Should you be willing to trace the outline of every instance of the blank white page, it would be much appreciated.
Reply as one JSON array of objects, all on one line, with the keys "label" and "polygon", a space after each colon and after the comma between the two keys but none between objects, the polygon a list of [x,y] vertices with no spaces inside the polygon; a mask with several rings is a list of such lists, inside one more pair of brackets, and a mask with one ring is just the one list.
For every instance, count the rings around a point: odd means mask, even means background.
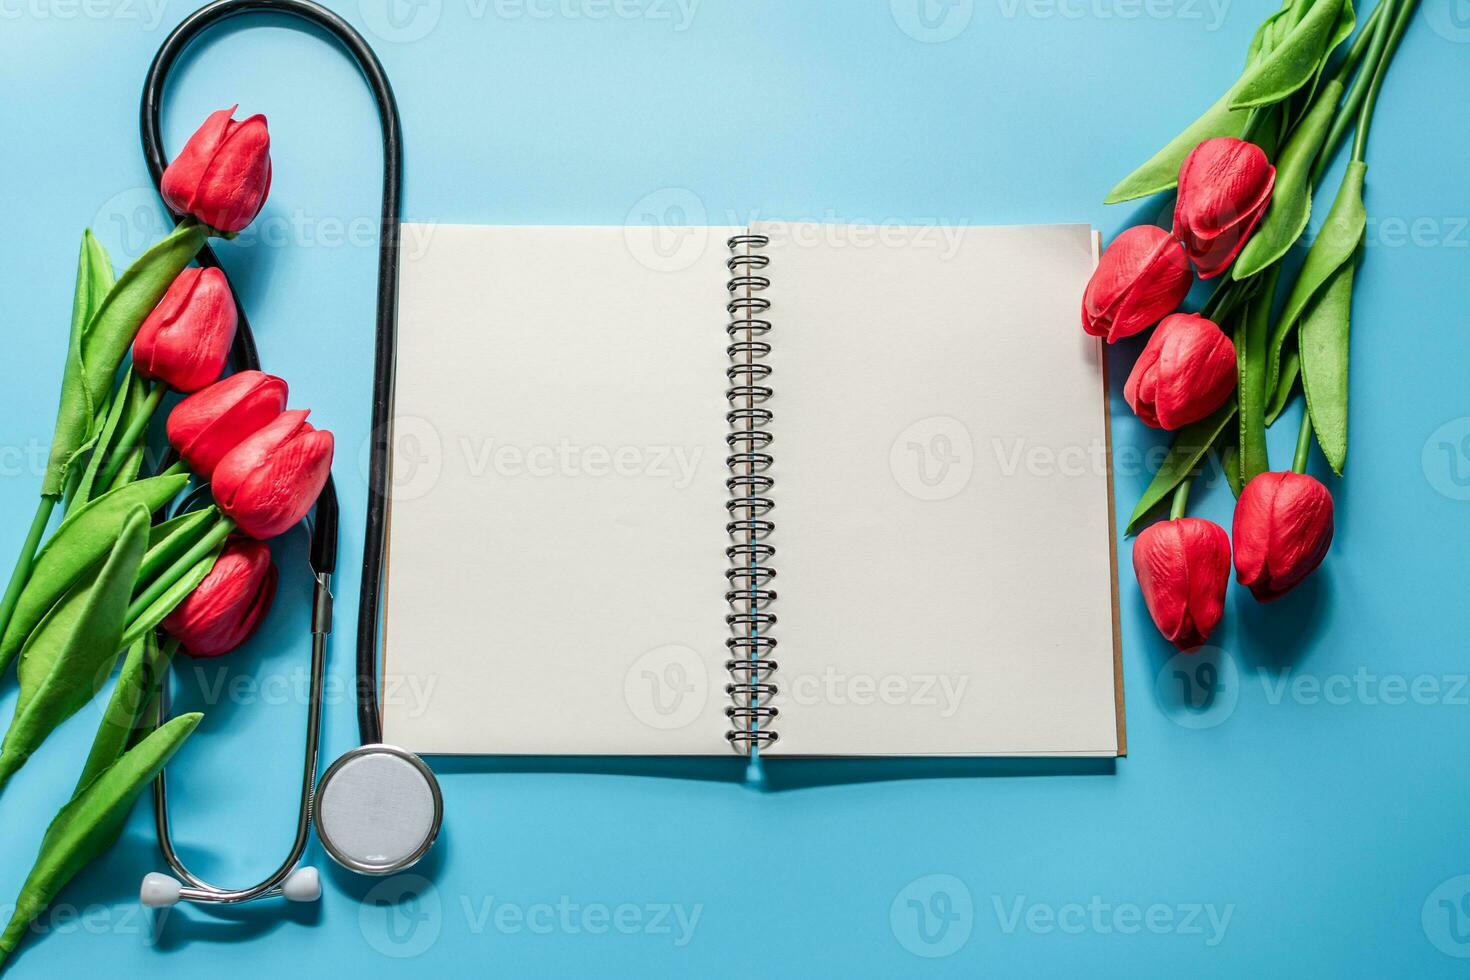
[{"label": "blank white page", "polygon": [[1115,755],[1120,751],[1121,697],[1115,689],[1114,613],[1105,392],[1099,341],[1082,334],[1077,310],[1097,252],[1087,226],[870,229],[764,223],[752,230],[770,236],[772,386],[776,567],[779,706],[775,755]]},{"label": "blank white page", "polygon": [[400,301],[394,464],[386,599],[383,706],[385,740],[422,753],[507,754],[725,754],[724,496],[725,239],[739,229],[537,228],[406,225]]}]

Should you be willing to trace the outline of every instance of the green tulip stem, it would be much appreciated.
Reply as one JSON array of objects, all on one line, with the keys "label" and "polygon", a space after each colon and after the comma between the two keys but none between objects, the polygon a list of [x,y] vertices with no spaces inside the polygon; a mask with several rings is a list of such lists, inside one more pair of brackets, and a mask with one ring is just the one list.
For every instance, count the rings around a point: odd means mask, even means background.
[{"label": "green tulip stem", "polygon": [[[1375,27],[1374,47],[1378,48],[1378,56],[1375,62],[1371,81],[1360,112],[1352,153],[1352,160],[1360,162],[1365,159],[1367,137],[1379,92],[1389,65],[1416,6],[1417,0],[1398,0],[1401,4],[1393,20],[1391,32],[1386,32],[1387,17]],[[1386,33],[1389,37],[1385,43],[1378,36]]]},{"label": "green tulip stem", "polygon": [[74,466],[69,473],[60,503],[62,507],[63,519],[66,513],[70,511],[75,494],[84,476],[84,468],[80,466]]},{"label": "green tulip stem", "polygon": [[1314,187],[1319,184],[1345,134],[1357,122],[1359,111],[1370,85],[1373,65],[1371,60],[1364,60],[1373,41],[1378,35],[1378,25],[1390,21],[1385,10],[1395,0],[1382,0],[1366,18],[1338,72],[1336,79],[1345,86],[1360,64],[1366,64],[1364,70],[1358,73],[1338,110],[1320,151],[1310,180]]},{"label": "green tulip stem", "polygon": [[187,471],[187,467],[183,461],[180,460],[175,462],[168,468],[158,475],[163,476],[167,476],[176,475]]},{"label": "green tulip stem", "polygon": [[1380,2],[1364,20],[1359,31],[1338,70],[1336,80],[1346,88],[1349,80],[1366,53],[1376,25],[1385,8],[1385,3]]},{"label": "green tulip stem", "polygon": [[1304,404],[1302,421],[1299,431],[1292,469],[1293,473],[1302,474],[1306,471],[1313,432],[1310,412]]},{"label": "green tulip stem", "polygon": [[1230,277],[1224,277],[1224,281],[1219,284],[1202,307],[1199,315],[1218,323],[1221,309],[1227,309],[1235,283],[1234,279]]},{"label": "green tulip stem", "polygon": [[110,488],[114,480],[146,429],[168,387],[161,382],[154,385],[149,391],[139,413],[122,434],[116,445],[109,450],[106,464],[96,482],[98,488]]},{"label": "green tulip stem", "polygon": [[35,556],[54,508],[58,501],[58,496],[41,496],[30,528],[3,598],[0,602],[0,635],[7,627],[25,586],[29,580]]},{"label": "green tulip stem", "polygon": [[1190,475],[1180,482],[1173,495],[1170,512],[1170,520],[1177,520],[1185,516],[1189,495],[1194,477]]},{"label": "green tulip stem", "polygon": [[164,571],[139,594],[128,607],[125,622],[132,623],[195,565],[215,550],[235,528],[235,522],[224,516],[187,552]]}]

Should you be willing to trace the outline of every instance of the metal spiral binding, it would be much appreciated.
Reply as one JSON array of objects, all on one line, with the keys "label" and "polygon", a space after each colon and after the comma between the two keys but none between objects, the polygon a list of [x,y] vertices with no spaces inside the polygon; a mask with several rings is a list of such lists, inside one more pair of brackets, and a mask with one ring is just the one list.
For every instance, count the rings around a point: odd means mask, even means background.
[{"label": "metal spiral binding", "polygon": [[771,396],[770,344],[762,339],[771,331],[770,300],[760,294],[771,286],[765,272],[770,258],[756,251],[770,244],[767,236],[743,234],[730,238],[727,333],[730,338],[727,399],[729,404],[727,445],[729,537],[726,599],[732,609],[726,620],[732,634],[725,642],[731,656],[725,665],[733,680],[725,688],[732,702],[725,711],[733,726],[726,736],[736,750],[747,755],[777,740],[777,733],[768,726],[780,713],[772,703],[778,690],[773,678],[778,666],[772,655],[778,643],[770,633],[778,619],[769,609],[777,595],[769,586],[776,573],[771,563],[776,551],[767,539],[776,527],[768,516],[775,505],[770,495],[775,481],[768,472],[774,459],[770,453],[772,412],[763,405]]}]

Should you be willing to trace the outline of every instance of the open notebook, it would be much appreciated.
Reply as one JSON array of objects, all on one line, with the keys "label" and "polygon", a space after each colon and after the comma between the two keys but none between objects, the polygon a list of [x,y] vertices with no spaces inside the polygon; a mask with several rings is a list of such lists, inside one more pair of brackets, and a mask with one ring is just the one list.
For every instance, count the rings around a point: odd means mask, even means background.
[{"label": "open notebook", "polygon": [[1108,420],[1100,343],[1079,330],[1077,308],[1098,249],[1087,226],[915,228],[763,223],[743,228],[405,226],[401,288],[383,677],[384,739],[423,754],[701,755],[759,748],[762,755],[1122,755],[1125,748],[1118,642]]}]

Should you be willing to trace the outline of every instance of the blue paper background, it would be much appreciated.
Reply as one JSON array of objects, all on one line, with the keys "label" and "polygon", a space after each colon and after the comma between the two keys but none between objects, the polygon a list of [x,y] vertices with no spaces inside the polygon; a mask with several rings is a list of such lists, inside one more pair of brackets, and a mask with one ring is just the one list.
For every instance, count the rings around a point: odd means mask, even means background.
[{"label": "blue paper background", "polygon": [[[1123,554],[1124,661],[1131,756],[1110,773],[1085,766],[851,762],[777,771],[769,793],[742,788],[734,760],[692,764],[665,778],[636,760],[596,767],[560,760],[442,766],[448,821],[426,877],[377,883],[328,872],[321,908],[181,909],[156,926],[135,907],[138,877],[158,866],[147,805],[139,807],[121,844],[79,878],[14,962],[14,975],[293,975],[308,972],[533,975],[1454,975],[1470,954],[1470,700],[1465,634],[1470,466],[1467,322],[1470,23],[1463,0],[1424,0],[1384,91],[1370,151],[1368,244],[1356,294],[1350,479],[1334,482],[1339,532],[1325,569],[1289,599],[1264,609],[1233,587],[1215,658],[1225,687],[1208,710],[1187,707],[1171,651],[1152,631]],[[1090,221],[1108,233],[1158,214],[1159,201],[1103,208],[1107,188],[1216,97],[1238,68],[1266,0],[745,0],[339,0],[335,6],[376,43],[400,98],[407,139],[405,218],[425,222],[618,223],[651,214],[702,224],[776,217],[913,224]],[[293,400],[337,432],[345,524],[325,754],[353,744],[350,635],[360,548],[379,165],[374,111],[349,62],[312,35],[269,20],[216,33],[181,63],[164,118],[171,150],[208,111],[231,102],[270,115],[276,183],[256,231],[220,252],[255,321],[267,368],[290,379]],[[7,568],[31,512],[61,367],[77,237],[90,224],[121,266],[157,235],[162,220],[137,146],[137,91],[155,47],[189,8],[176,0],[0,0],[1,241],[0,552]],[[177,838],[199,872],[226,882],[253,881],[273,867],[292,833],[306,652],[300,535],[278,548],[286,597],[252,648],[188,677],[217,703],[175,767]],[[0,901],[14,896],[98,720],[95,706],[68,723],[0,797]],[[1122,344],[1114,357],[1117,488],[1123,517],[1142,488],[1155,435],[1131,418],[1116,391],[1140,345]],[[1216,478],[1195,512],[1229,523],[1230,493]],[[1272,433],[1273,458],[1286,465],[1296,409]],[[15,688],[5,682],[0,715],[9,718]]]}]

